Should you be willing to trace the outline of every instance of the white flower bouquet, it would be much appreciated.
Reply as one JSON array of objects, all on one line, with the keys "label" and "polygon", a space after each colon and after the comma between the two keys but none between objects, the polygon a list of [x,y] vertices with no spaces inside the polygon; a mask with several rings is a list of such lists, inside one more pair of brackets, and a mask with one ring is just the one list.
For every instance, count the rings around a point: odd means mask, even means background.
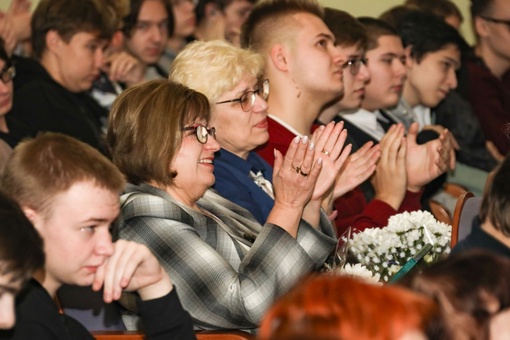
[{"label": "white flower bouquet", "polygon": [[336,270],[335,273],[339,275],[347,276],[356,278],[361,280],[367,283],[377,284],[381,284],[380,281],[380,276],[377,272],[375,274],[360,263],[352,264],[347,263],[342,267]]},{"label": "white flower bouquet", "polygon": [[400,213],[389,218],[387,227],[381,228],[370,228],[358,233],[354,233],[349,241],[349,250],[361,264],[365,266],[375,274],[379,274],[383,282],[387,282],[414,256],[428,243],[433,247],[423,259],[426,264],[430,264],[439,260],[443,255],[450,253],[451,226],[436,220],[430,212],[422,211]]}]

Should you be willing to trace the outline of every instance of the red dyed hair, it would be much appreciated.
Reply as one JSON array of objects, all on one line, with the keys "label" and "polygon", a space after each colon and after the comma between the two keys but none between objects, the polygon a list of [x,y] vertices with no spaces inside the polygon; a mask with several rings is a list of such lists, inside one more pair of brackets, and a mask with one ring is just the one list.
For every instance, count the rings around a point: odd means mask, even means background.
[{"label": "red dyed hair", "polygon": [[259,335],[261,339],[346,339],[369,340],[397,339],[407,331],[415,330],[424,331],[428,322],[436,316],[437,308],[432,300],[403,288],[395,286],[379,286],[363,283],[353,278],[331,275],[314,276],[301,283],[290,292],[279,300],[266,314],[261,324]]}]

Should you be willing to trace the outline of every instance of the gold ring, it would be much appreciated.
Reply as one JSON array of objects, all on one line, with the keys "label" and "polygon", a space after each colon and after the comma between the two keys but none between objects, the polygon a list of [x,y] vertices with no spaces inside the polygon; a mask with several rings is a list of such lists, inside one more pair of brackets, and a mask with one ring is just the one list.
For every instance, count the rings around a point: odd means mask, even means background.
[{"label": "gold ring", "polygon": [[323,149],[322,152],[323,153],[328,156],[330,155],[330,152],[326,151]]},{"label": "gold ring", "polygon": [[297,167],[293,167],[293,168],[296,172],[298,175],[301,171],[301,167],[299,166],[295,166]]}]

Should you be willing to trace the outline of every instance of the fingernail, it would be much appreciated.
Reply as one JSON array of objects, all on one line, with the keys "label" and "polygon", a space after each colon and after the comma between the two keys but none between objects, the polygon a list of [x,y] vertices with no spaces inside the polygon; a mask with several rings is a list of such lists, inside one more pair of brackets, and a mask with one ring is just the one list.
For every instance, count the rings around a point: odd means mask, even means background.
[{"label": "fingernail", "polygon": [[296,136],[293,141],[293,142],[297,144],[298,142],[299,144],[300,137],[298,136]]},{"label": "fingernail", "polygon": [[276,149],[275,147],[273,150],[274,157],[275,156],[276,157],[277,156]]},{"label": "fingernail", "polygon": [[309,150],[312,151],[314,150],[315,145],[312,141],[309,146]]},{"label": "fingernail", "polygon": [[308,136],[304,136],[302,139],[302,144],[307,144],[308,140]]},{"label": "fingernail", "polygon": [[318,164],[321,165],[322,165],[323,160],[322,159],[320,156],[317,161]]}]

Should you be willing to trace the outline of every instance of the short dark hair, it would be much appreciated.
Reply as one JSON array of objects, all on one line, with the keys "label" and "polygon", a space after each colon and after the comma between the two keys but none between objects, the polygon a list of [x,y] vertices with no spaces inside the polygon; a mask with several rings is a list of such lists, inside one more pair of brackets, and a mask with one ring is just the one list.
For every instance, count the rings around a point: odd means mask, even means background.
[{"label": "short dark hair", "polygon": [[409,12],[417,10],[415,6],[405,5],[397,5],[387,10],[380,15],[379,18],[392,26],[396,30],[402,20]]},{"label": "short dark hair", "polygon": [[427,12],[417,10],[410,12],[404,16],[398,27],[404,46],[404,47],[411,46],[410,56],[419,63],[427,53],[436,52],[444,48],[448,45],[453,45],[457,47],[462,54],[469,50],[468,45],[457,30],[447,23],[440,17]]},{"label": "short dark hair", "polygon": [[113,13],[100,2],[93,0],[41,0],[39,3],[32,16],[31,22],[32,42],[33,54],[35,58],[40,59],[46,49],[46,35],[51,30],[55,30],[64,41],[68,43],[76,33],[83,32],[99,33],[99,38],[107,40],[111,39],[116,28],[116,21],[108,17]]},{"label": "short dark hair", "polygon": [[[207,4],[212,3],[213,3],[222,11],[232,3],[235,1],[233,0],[198,0],[198,2],[195,7],[195,11],[197,22],[198,23],[199,23],[203,20],[206,15],[205,11],[206,7]],[[256,4],[258,0],[245,0],[253,4]]]},{"label": "short dark hair", "polygon": [[488,10],[491,6],[493,4],[493,0],[471,0],[470,12],[473,19],[478,16],[484,15],[488,14]]},{"label": "short dark hair", "polygon": [[[139,14],[143,3],[148,0],[129,0],[129,10],[127,14],[122,18],[122,26],[121,30],[126,37],[130,38],[136,25],[138,21]],[[168,36],[172,36],[174,29],[174,18],[171,1],[169,0],[159,0],[164,4],[166,11],[168,15]]]},{"label": "short dark hair", "polygon": [[484,195],[480,211],[480,217],[482,221],[488,220],[498,230],[502,232],[505,236],[510,237],[510,157],[510,153],[497,168],[493,177],[492,182]]},{"label": "short dark hair", "polygon": [[13,65],[11,57],[7,54],[7,52],[5,48],[5,43],[3,39],[3,38],[0,37],[0,60],[3,60],[5,63],[4,69],[8,68],[9,67]]},{"label": "short dark hair", "polygon": [[367,38],[366,32],[364,27],[355,17],[344,11],[331,8],[324,8],[324,21],[335,37],[336,44],[342,46],[352,46],[357,45],[364,49],[366,48]]},{"label": "short dark hair", "polygon": [[378,47],[378,41],[379,37],[384,36],[393,36],[400,37],[396,29],[386,22],[380,19],[369,17],[359,17],[358,20],[364,27],[366,31],[367,39],[367,51],[372,50]]},{"label": "short dark hair", "polygon": [[12,274],[12,280],[21,280],[25,281],[32,276],[32,273],[43,266],[45,257],[43,249],[43,240],[23,212],[16,202],[4,194],[0,192],[0,275]]},{"label": "short dark hair", "polygon": [[415,8],[428,12],[432,13],[444,19],[450,16],[458,17],[461,23],[464,19],[464,18],[461,12],[455,3],[449,0],[407,0],[405,3],[406,5],[415,6]]},{"label": "short dark hair", "polygon": [[317,1],[313,0],[266,0],[258,3],[252,10],[248,18],[243,25],[241,36],[241,46],[245,48],[252,48],[259,53],[265,48],[269,40],[283,33],[282,31],[286,29],[287,23],[285,20],[288,16],[298,13],[308,13],[323,19],[323,9]]}]

